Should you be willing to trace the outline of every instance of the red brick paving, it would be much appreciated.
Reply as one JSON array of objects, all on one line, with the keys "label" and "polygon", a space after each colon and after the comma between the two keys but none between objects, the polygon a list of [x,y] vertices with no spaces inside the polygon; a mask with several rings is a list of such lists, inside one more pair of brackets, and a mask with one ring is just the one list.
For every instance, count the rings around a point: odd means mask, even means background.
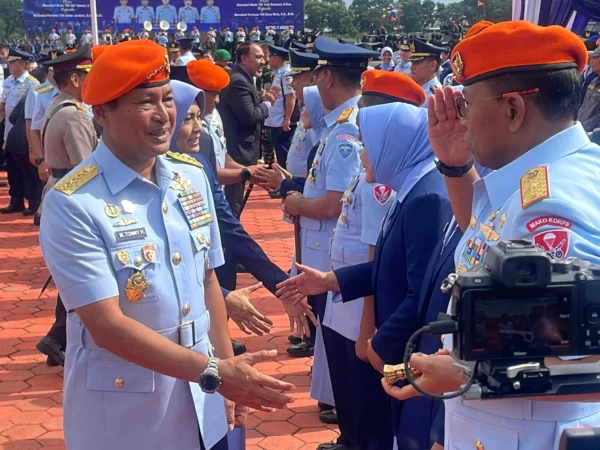
[{"label": "red brick paving", "polygon": [[[35,343],[46,333],[53,321],[56,291],[52,285],[38,301],[38,295],[48,276],[38,244],[38,229],[31,224],[32,220],[19,214],[0,215],[0,450],[65,450],[62,428],[62,368],[50,368],[45,363],[45,357],[35,350]],[[265,336],[246,336],[230,321],[231,337],[244,342],[250,351],[276,348],[280,353],[273,361],[258,364],[257,368],[266,373],[297,384],[296,390],[291,394],[296,400],[289,409],[271,413],[256,412],[249,415],[247,422],[247,450],[315,450],[319,443],[331,441],[337,437],[337,427],[326,426],[319,421],[317,403],[309,397],[309,373],[312,362],[309,358],[297,359],[289,358],[286,353],[289,321],[278,301],[263,288],[252,295],[254,305],[273,320],[274,326],[270,334]],[[284,270],[288,271],[293,249],[293,232],[291,226],[282,221],[279,200],[272,200],[260,189],[254,189],[243,216],[243,222],[247,230],[259,243],[268,255]],[[238,284],[243,287],[255,282],[254,278],[246,273],[238,276]],[[7,188],[0,188],[0,207],[8,203]]]}]

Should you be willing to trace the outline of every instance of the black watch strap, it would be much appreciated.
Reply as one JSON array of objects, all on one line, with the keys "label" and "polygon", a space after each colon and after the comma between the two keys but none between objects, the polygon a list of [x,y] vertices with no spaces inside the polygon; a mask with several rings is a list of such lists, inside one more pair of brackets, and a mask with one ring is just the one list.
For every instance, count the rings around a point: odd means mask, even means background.
[{"label": "black watch strap", "polygon": [[38,165],[45,161],[44,157],[39,157],[34,160],[35,164]]},{"label": "black watch strap", "polygon": [[447,166],[437,158],[435,158],[435,164],[439,172],[443,175],[447,177],[459,178],[463,176],[470,171],[474,163],[474,159],[472,159],[466,164],[462,166],[456,167],[458,166]]},{"label": "black watch strap", "polygon": [[251,176],[251,172],[247,168],[243,168],[241,172],[241,176],[243,181],[247,181],[250,180]]}]

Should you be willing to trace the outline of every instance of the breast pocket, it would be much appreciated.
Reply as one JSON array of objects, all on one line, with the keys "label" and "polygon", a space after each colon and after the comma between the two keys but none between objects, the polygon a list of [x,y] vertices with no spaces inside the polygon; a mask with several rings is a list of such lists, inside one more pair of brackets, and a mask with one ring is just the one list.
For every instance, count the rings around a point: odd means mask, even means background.
[{"label": "breast pocket", "polygon": [[190,236],[192,240],[194,252],[194,260],[196,269],[197,281],[200,286],[204,286],[204,281],[206,270],[208,269],[210,262],[209,254],[211,245],[210,234],[210,225],[206,225],[194,230],[190,231]]},{"label": "breast pocket", "polygon": [[144,241],[139,243],[117,246],[110,250],[111,263],[112,263],[121,295],[132,303],[142,303],[157,302],[161,295],[161,286],[159,282],[159,249],[155,242]]},{"label": "breast pocket", "polygon": [[448,450],[471,450],[475,449],[496,450],[518,450],[519,444],[519,437],[517,432],[477,421],[470,417],[462,417],[451,411],[449,415],[449,419],[446,423],[446,432],[450,434]]}]

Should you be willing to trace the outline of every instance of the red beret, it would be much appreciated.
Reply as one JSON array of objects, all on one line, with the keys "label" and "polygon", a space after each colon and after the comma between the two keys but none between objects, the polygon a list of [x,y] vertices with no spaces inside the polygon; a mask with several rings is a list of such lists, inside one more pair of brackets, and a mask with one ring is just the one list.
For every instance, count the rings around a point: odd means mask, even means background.
[{"label": "red beret", "polygon": [[377,94],[409,103],[418,106],[422,106],[426,99],[425,93],[421,86],[407,76],[399,72],[391,72],[380,70],[367,70],[361,74],[361,87],[363,95],[372,94]]},{"label": "red beret", "polygon": [[202,59],[198,60],[192,61],[187,64],[187,71],[191,82],[197,87],[206,91],[219,91],[229,85],[230,81],[229,74],[224,69],[217,65],[206,59]]},{"label": "red beret", "polygon": [[169,83],[170,66],[166,49],[150,40],[135,40],[122,43],[116,46],[108,47],[95,58],[93,67],[84,82],[82,90],[82,98],[85,103],[93,106],[107,103],[120,97],[136,88],[146,88],[159,86]]},{"label": "red beret", "polygon": [[[558,70],[563,69],[576,68],[582,73],[587,63],[587,49],[579,37],[565,28],[558,26],[542,27],[526,21],[508,21],[488,26],[458,43],[452,51],[451,61],[454,78],[463,85],[468,85],[494,76],[512,73]],[[481,55],[492,55],[486,58]]]}]

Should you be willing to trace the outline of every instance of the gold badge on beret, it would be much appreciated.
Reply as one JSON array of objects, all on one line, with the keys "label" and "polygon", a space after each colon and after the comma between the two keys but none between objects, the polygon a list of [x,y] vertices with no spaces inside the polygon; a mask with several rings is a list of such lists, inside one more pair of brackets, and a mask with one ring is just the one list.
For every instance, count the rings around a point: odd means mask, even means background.
[{"label": "gold badge on beret", "polygon": [[143,296],[147,287],[147,280],[141,272],[137,272],[127,279],[126,289],[125,287],[127,297],[130,302],[136,302],[140,300]]},{"label": "gold badge on beret", "polygon": [[461,56],[459,52],[456,52],[453,57],[451,63],[451,65],[455,78],[460,79],[462,79],[464,75],[463,71],[464,69],[464,64]]},{"label": "gold badge on beret", "polygon": [[522,176],[520,182],[520,191],[522,208],[524,209],[540,200],[550,197],[548,174],[547,166],[539,166],[531,169]]}]

